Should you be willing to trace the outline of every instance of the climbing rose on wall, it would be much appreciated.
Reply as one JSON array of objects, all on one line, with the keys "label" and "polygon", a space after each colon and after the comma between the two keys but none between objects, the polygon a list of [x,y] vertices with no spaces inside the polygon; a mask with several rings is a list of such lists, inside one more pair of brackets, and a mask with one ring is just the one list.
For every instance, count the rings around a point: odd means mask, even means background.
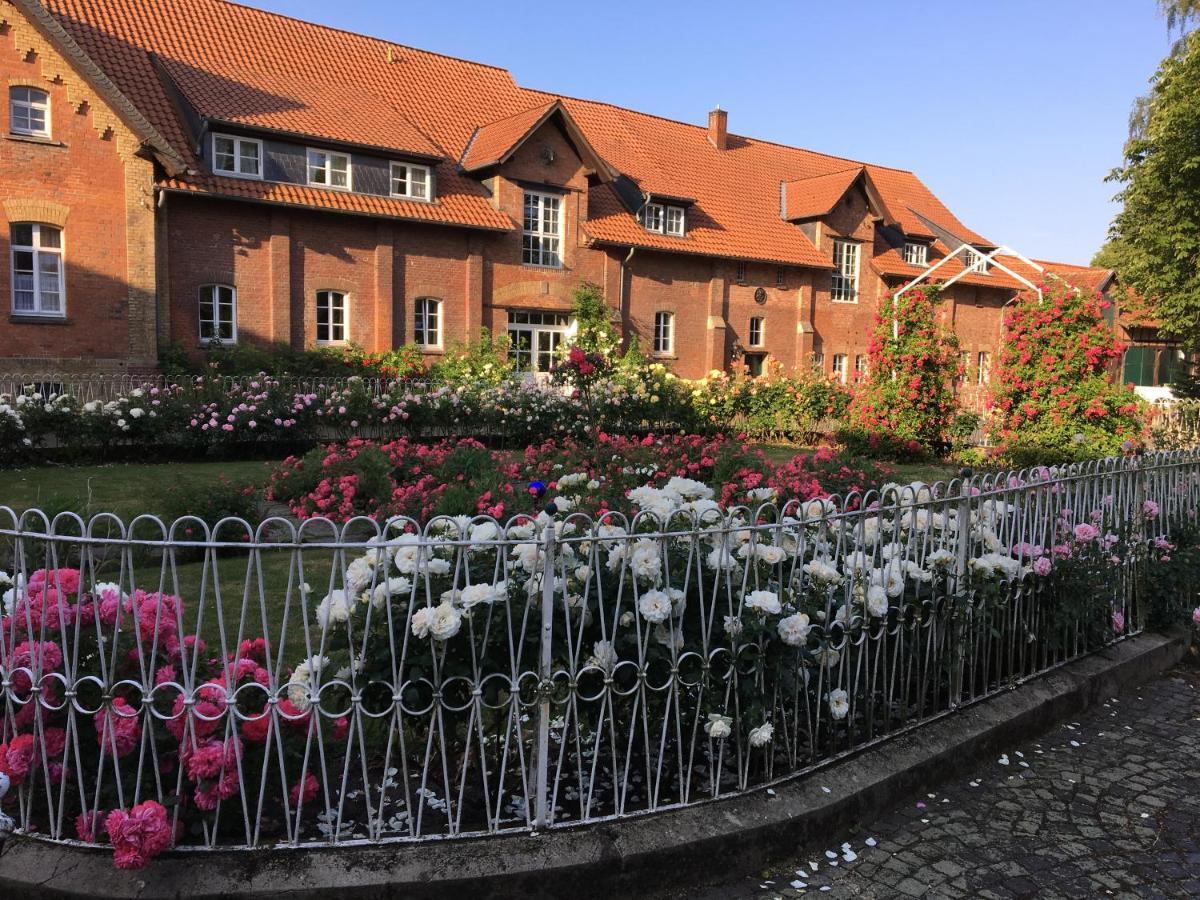
[{"label": "climbing rose on wall", "polygon": [[924,286],[906,291],[898,298],[885,296],[876,315],[874,332],[869,347],[869,379],[859,387],[849,411],[851,425],[869,435],[886,435],[897,442],[913,442],[929,450],[944,439],[944,428],[955,412],[953,382],[959,371],[957,338],[937,321],[937,306],[940,301],[940,287]]},{"label": "climbing rose on wall", "polygon": [[1087,294],[1060,278],[1049,278],[1038,286],[1044,297],[1032,291],[1021,293],[1004,318],[1004,335],[992,377],[990,402],[996,411],[995,432],[1015,464],[1021,465],[1035,457],[1040,461],[1079,459],[1120,454],[1124,441],[1140,442],[1145,425],[1142,403],[1130,387],[1117,382],[1114,370],[1124,351],[1104,315],[1110,304],[1101,294]]}]

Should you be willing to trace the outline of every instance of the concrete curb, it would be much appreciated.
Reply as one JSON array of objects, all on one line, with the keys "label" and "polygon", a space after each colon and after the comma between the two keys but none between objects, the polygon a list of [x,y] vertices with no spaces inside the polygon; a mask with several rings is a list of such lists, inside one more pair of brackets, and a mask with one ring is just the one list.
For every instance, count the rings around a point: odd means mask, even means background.
[{"label": "concrete curb", "polygon": [[114,870],[107,848],[64,847],[14,835],[0,850],[0,896],[7,898],[196,898],[338,898],[342,900],[423,899],[465,894],[473,898],[627,897],[722,874],[734,859],[741,870],[762,863],[806,843],[835,834],[918,789],[964,772],[981,756],[1000,751],[1132,685],[1146,681],[1177,663],[1186,649],[1187,634],[1147,634],[1129,639],[1000,695],[923,726],[814,773],[745,796],[616,822],[540,833],[399,845],[292,850],[171,852],[136,874]]}]

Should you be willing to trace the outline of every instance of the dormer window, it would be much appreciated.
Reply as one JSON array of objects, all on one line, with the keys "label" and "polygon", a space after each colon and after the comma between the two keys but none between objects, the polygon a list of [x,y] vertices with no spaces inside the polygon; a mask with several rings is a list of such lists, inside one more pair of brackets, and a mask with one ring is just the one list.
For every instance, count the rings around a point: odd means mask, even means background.
[{"label": "dormer window", "polygon": [[347,154],[310,148],[307,153],[308,183],[312,185],[340,190],[351,190],[352,184],[351,157]]},{"label": "dormer window", "polygon": [[928,265],[928,245],[921,242],[905,242],[903,253],[904,262],[910,265],[923,267]]},{"label": "dormer window", "polygon": [[685,210],[681,207],[648,202],[642,209],[640,216],[643,226],[649,231],[675,236],[683,236],[685,232]]},{"label": "dormer window", "polygon": [[262,141],[219,134],[213,134],[213,169],[214,173],[250,178],[261,178],[263,149]]},{"label": "dormer window", "polygon": [[431,185],[430,168],[426,166],[392,162],[391,167],[391,196],[426,201],[431,200]]},{"label": "dormer window", "polygon": [[962,250],[961,256],[964,267],[969,270],[982,274],[987,274],[988,268],[988,264],[985,254],[977,250],[971,249]]}]

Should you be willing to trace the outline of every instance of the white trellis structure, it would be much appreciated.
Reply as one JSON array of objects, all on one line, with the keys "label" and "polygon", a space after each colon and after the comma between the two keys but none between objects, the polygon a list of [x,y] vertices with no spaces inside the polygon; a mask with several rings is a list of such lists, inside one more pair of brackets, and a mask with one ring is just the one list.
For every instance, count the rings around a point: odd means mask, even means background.
[{"label": "white trellis structure", "polygon": [[[998,260],[998,256],[1010,256],[1015,257],[1036,271],[1048,277],[1058,277],[1044,267],[1009,247],[1001,246],[986,254],[968,244],[964,243],[895,292],[892,296],[893,304],[892,322],[893,326],[893,339],[898,338],[898,322],[895,311],[895,304],[903,294],[933,277],[935,273],[950,261],[961,254],[963,258],[964,268],[944,283],[942,288],[948,288],[964,277],[974,272],[984,272],[988,266],[994,266],[1038,294],[1039,304],[1044,298],[1044,293],[1036,284]],[[973,256],[978,258],[972,263]]]}]

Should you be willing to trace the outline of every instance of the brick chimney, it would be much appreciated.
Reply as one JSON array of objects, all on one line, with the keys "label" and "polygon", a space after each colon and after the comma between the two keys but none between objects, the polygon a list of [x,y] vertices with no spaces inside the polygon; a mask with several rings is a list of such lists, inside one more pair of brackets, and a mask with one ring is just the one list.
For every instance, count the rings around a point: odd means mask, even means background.
[{"label": "brick chimney", "polygon": [[725,150],[727,146],[727,112],[718,106],[708,113],[708,140],[719,150]]}]

